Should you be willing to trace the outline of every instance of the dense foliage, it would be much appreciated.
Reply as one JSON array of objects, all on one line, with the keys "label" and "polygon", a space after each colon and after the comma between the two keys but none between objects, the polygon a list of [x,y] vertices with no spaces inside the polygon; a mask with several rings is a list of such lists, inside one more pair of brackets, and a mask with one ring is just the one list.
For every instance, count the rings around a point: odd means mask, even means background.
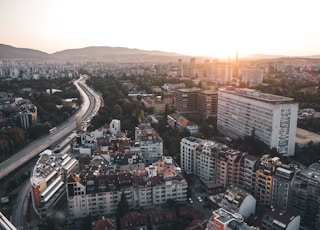
[{"label": "dense foliage", "polygon": [[91,87],[100,92],[104,101],[104,106],[100,108],[98,114],[92,119],[91,124],[93,129],[95,129],[110,123],[112,119],[117,119],[121,120],[121,130],[127,131],[129,137],[133,134],[134,128],[139,124],[139,120],[141,112],[147,109],[142,104],[138,99],[134,98],[130,98],[122,92],[126,92],[120,82],[115,79],[111,77],[105,78],[93,77],[86,82]]},{"label": "dense foliage", "polygon": [[11,155],[17,150],[24,146],[25,142],[25,138],[23,129],[19,128],[11,128],[9,129],[4,129],[0,130],[0,161],[2,161],[6,159]]},{"label": "dense foliage", "polygon": [[[28,139],[33,140],[38,138],[44,134],[48,133],[49,129],[56,126],[68,118],[75,112],[75,108],[66,106],[62,106],[62,99],[76,98],[76,103],[79,105],[82,101],[79,93],[71,79],[67,78],[49,79],[44,79],[42,78],[38,80],[14,80],[2,82],[0,85],[0,92],[5,92],[11,95],[15,98],[19,97],[30,100],[37,108],[38,120],[37,124],[31,127],[24,133],[22,129],[15,128],[11,129],[1,130],[2,134],[0,136],[0,155],[1,153],[0,161],[13,154],[17,150],[25,145]],[[45,91],[51,89],[56,89],[60,92],[50,93]],[[7,111],[3,114],[9,116],[11,112]],[[15,135],[6,135],[11,133],[15,133]],[[19,138],[18,142],[13,138]],[[4,131],[8,134],[3,134]]]}]

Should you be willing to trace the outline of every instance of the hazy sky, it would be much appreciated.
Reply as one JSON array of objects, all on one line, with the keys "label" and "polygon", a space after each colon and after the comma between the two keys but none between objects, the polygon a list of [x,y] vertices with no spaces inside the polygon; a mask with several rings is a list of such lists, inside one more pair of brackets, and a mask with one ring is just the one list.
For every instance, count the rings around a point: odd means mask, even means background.
[{"label": "hazy sky", "polygon": [[0,0],[0,43],[17,47],[37,49],[46,52],[51,53],[65,49],[78,48],[89,46],[116,46],[149,50],[160,50],[190,55],[229,56],[234,56],[237,49],[240,55],[252,53],[275,54],[294,56],[320,54],[320,11],[320,0],[314,0],[195,0],[191,1],[187,0],[84,0]]}]

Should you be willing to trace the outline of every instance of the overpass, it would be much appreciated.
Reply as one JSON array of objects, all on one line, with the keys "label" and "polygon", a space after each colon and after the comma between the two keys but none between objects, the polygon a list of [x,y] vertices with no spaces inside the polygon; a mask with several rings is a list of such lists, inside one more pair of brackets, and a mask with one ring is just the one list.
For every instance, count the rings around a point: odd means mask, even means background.
[{"label": "overpass", "polygon": [[28,145],[23,149],[8,159],[0,163],[0,181],[28,161],[34,158],[41,152],[49,147],[54,143],[58,141],[68,137],[77,127],[76,123],[77,117],[80,117],[82,121],[90,119],[97,113],[101,105],[101,99],[99,95],[93,90],[88,87],[85,82],[86,78],[82,76],[82,77],[74,82],[74,83],[77,88],[80,92],[81,96],[83,99],[83,103],[77,113],[58,126],[55,132],[45,135],[36,140]]}]

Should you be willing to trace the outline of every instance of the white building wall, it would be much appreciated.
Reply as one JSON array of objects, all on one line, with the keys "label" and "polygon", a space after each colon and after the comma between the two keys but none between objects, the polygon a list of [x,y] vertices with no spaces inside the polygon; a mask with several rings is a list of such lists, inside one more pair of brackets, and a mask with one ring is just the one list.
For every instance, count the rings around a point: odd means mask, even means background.
[{"label": "white building wall", "polygon": [[245,97],[239,94],[228,93],[228,91],[223,91],[219,90],[218,103],[218,111],[217,126],[219,131],[224,134],[234,138],[247,136],[251,136],[253,132],[261,141],[265,143],[271,148],[275,148],[284,156],[293,156],[294,154],[296,130],[298,110],[298,104],[293,102],[284,104],[278,103],[268,103],[264,101],[252,98]]},{"label": "white building wall", "polygon": [[301,218],[299,215],[295,217],[287,226],[286,230],[299,230],[300,228],[300,224]]},{"label": "white building wall", "polygon": [[253,196],[248,194],[244,199],[241,204],[239,208],[239,214],[241,214],[245,219],[249,217],[250,217],[251,214],[255,214],[256,204],[256,200]]},{"label": "white building wall", "polygon": [[197,162],[196,154],[196,150],[199,146],[202,141],[203,140],[196,138],[190,137],[188,138],[183,138],[180,143],[180,152],[181,164],[182,170],[183,170],[189,173],[196,174],[196,160]]},{"label": "white building wall", "polygon": [[121,131],[121,121],[116,119],[113,119],[110,124],[110,126],[109,130],[112,135],[113,135]]}]

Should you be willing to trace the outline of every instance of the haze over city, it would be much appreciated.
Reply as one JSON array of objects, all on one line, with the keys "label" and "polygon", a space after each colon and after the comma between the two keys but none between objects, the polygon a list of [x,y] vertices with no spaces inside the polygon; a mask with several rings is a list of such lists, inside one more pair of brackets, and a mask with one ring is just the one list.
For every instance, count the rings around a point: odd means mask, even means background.
[{"label": "haze over city", "polygon": [[295,56],[320,55],[320,32],[317,28],[317,22],[319,22],[318,1],[251,1],[247,0],[243,1],[209,1],[205,0],[193,1],[130,1],[126,0],[114,1],[85,0],[53,1],[29,0],[3,0],[0,4],[0,26],[1,34],[0,43],[22,48],[30,48],[52,53],[66,49],[79,48],[90,46],[109,46],[134,48],[148,50],[158,50],[188,55],[225,57],[234,56],[237,50],[240,56],[248,54],[265,54]]}]

